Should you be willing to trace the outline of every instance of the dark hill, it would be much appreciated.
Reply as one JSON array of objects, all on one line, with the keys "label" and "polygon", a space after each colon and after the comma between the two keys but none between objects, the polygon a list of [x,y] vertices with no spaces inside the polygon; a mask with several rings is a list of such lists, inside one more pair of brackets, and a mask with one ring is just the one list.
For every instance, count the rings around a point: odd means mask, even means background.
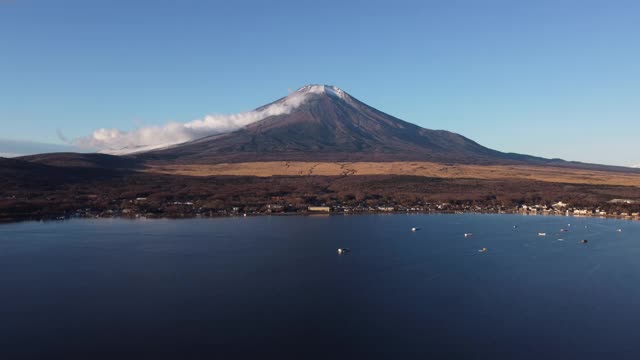
[{"label": "dark hill", "polygon": [[140,161],[130,157],[125,157],[95,153],[47,153],[20,157],[15,159],[31,163],[59,167],[87,168],[118,169],[134,169],[140,167]]},{"label": "dark hill", "polygon": [[[0,189],[6,190],[14,187],[23,188],[38,187],[43,185],[50,186],[54,186],[73,183],[78,183],[98,181],[122,177],[131,173],[133,169],[111,168],[106,163],[104,167],[92,166],[72,166],[52,165],[47,164],[36,161],[32,162],[24,159],[31,157],[24,157],[22,158],[0,158]],[[38,159],[46,158],[47,153],[42,155],[37,155]],[[134,160],[130,159],[122,158],[122,160],[128,163]],[[85,154],[74,154],[77,155],[87,155]]]}]

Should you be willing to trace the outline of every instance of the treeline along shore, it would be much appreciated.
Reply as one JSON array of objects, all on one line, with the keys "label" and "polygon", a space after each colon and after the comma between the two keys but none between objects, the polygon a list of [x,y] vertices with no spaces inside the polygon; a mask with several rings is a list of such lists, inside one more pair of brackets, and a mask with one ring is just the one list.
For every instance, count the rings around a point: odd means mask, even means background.
[{"label": "treeline along shore", "polygon": [[637,218],[640,211],[640,188],[635,186],[620,186],[589,184],[572,184],[516,179],[495,179],[437,178],[418,176],[388,175],[364,176],[278,176],[266,177],[244,176],[220,176],[198,177],[131,171],[92,171],[83,168],[81,174],[19,177],[0,174],[0,221],[11,221],[70,218],[75,217],[118,217],[175,218],[277,214],[398,212],[474,212],[609,216],[628,218]]}]

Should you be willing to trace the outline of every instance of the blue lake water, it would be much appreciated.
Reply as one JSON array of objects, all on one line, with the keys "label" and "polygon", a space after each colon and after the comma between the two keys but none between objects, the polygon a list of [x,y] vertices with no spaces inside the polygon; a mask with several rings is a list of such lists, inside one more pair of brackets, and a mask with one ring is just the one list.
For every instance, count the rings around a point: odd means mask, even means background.
[{"label": "blue lake water", "polygon": [[[565,359],[640,358],[640,222],[583,218],[504,215],[360,215],[352,216],[265,217],[180,220],[75,220],[62,222],[9,224],[0,226],[0,358],[120,358],[151,359],[310,358],[326,359],[357,358]],[[353,251],[340,257],[335,250],[346,246]]]}]

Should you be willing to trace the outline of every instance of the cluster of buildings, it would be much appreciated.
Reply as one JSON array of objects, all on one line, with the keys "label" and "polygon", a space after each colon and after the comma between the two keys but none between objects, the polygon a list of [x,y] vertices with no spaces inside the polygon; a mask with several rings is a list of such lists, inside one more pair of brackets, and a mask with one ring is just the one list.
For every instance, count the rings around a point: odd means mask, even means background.
[{"label": "cluster of buildings", "polygon": [[387,204],[371,206],[366,204],[352,205],[343,204],[299,205],[290,204],[280,201],[264,205],[240,206],[231,206],[227,208],[211,208],[198,201],[175,201],[159,204],[148,202],[146,198],[137,198],[130,200],[113,204],[109,210],[86,208],[79,208],[71,214],[67,213],[64,217],[127,217],[138,218],[143,217],[147,218],[164,217],[203,217],[257,215],[266,214],[303,214],[372,213],[415,212],[438,213],[436,212],[449,213],[480,212],[504,213],[509,211],[499,206],[490,206],[462,205],[446,203],[430,203],[409,205]]},{"label": "cluster of buildings", "polygon": [[[334,214],[379,213],[508,213],[573,216],[586,216],[640,218],[640,211],[631,211],[635,209],[640,210],[640,204],[634,205],[634,200],[615,199],[597,207],[577,207],[561,201],[549,204],[524,204],[506,207],[500,205],[463,202],[419,202],[411,205],[381,202],[371,203],[363,202],[358,204],[336,201],[324,204],[322,203],[314,205],[289,203],[286,198],[274,197],[269,203],[246,205],[226,205],[222,202],[200,199],[176,201],[165,201],[142,197],[127,199],[111,200],[100,204],[90,202],[74,211],[66,211],[62,214],[56,213],[53,218],[87,217],[172,218],[238,216],[244,216],[268,214]],[[99,200],[96,196],[89,200]]]},{"label": "cluster of buildings", "polygon": [[[519,207],[516,212],[526,214],[539,214],[554,215],[577,216],[619,217],[636,218],[640,218],[640,212],[611,211],[601,207],[573,207],[566,203],[560,201],[549,206],[542,204],[530,205],[524,204]],[[632,204],[633,200],[624,200],[620,202],[621,199],[614,199],[608,203],[611,204]]]}]

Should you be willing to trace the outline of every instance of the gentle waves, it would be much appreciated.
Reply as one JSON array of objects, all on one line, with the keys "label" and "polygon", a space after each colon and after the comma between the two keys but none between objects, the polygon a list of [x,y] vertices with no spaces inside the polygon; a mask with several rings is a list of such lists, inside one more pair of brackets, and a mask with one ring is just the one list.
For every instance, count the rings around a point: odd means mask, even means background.
[{"label": "gentle waves", "polygon": [[[78,220],[44,223],[30,222],[0,226],[0,358],[134,358],[138,359],[249,358],[368,358],[563,359],[640,358],[637,328],[640,323],[640,232],[639,222],[586,218],[501,215],[362,215],[354,216],[263,217],[190,220]],[[337,248],[348,248],[352,251],[338,256]]]}]

